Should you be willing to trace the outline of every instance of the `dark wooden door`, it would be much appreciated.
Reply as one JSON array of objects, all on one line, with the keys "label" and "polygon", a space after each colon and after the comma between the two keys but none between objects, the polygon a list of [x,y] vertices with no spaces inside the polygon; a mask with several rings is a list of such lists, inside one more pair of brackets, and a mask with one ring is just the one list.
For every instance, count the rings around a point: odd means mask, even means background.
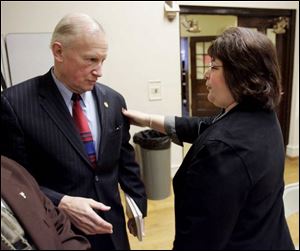
[{"label": "dark wooden door", "polygon": [[207,100],[208,91],[205,84],[204,73],[208,70],[208,66],[210,61],[210,58],[207,53],[207,50],[211,43],[216,37],[214,36],[209,36],[205,37],[193,37],[190,39],[191,71],[191,89],[192,99],[191,104],[192,112],[192,116],[211,116],[216,114],[220,112],[220,108],[216,107],[211,103]]}]

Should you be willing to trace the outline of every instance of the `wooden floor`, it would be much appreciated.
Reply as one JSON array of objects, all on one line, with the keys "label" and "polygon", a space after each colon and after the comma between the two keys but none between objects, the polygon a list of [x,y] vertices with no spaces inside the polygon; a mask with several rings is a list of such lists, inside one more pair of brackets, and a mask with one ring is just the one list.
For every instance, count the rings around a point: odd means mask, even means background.
[{"label": "wooden floor", "polygon": [[[172,192],[171,196],[163,200],[148,200],[148,215],[145,219],[145,233],[144,240],[140,243],[135,236],[134,238],[131,234],[128,234],[131,247],[132,250],[168,250],[172,249],[174,236],[174,207],[173,205],[174,197]],[[286,162],[285,174],[284,176],[286,185],[295,182],[299,182],[299,159],[297,158],[291,159],[287,157]],[[299,247],[299,215],[298,213],[289,217],[288,222],[294,243],[296,243]]]}]

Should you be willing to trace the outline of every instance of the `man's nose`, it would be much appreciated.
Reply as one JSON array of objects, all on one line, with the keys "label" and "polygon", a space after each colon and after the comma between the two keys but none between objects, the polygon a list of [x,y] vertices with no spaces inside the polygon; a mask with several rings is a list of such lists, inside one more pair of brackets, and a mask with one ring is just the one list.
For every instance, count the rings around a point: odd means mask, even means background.
[{"label": "man's nose", "polygon": [[99,64],[96,69],[93,70],[92,73],[94,76],[101,77],[102,75],[102,64]]}]

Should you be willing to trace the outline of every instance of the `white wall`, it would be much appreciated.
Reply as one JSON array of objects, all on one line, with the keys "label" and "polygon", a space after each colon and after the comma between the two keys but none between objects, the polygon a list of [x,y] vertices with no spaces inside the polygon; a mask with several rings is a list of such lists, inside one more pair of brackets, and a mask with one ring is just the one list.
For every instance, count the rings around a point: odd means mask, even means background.
[{"label": "white wall", "polygon": [[[1,1],[1,34],[27,32],[52,32],[57,22],[66,14],[74,11],[87,13],[98,20],[103,26],[107,33],[109,44],[109,53],[101,81],[123,94],[126,99],[129,108],[152,113],[181,115],[180,62],[179,21],[179,15],[172,22],[168,21],[164,15],[164,1],[150,2],[141,1],[131,2],[81,1],[28,1],[24,2],[18,1]],[[299,78],[298,68],[299,62],[299,34],[298,29],[299,19],[297,11],[296,43],[293,94],[291,119],[290,140],[288,147],[294,153],[299,151],[299,141],[298,137],[299,125],[299,92],[298,88]],[[295,9],[299,10],[299,3],[294,1],[280,2],[258,2],[194,1],[192,2],[177,2],[183,4],[229,7],[282,8]],[[148,101],[148,80],[160,80],[162,84],[162,101]],[[180,147],[172,145],[172,159],[171,163],[174,170],[179,166],[182,160],[182,151]],[[131,131],[132,135],[142,128],[132,127]]]}]

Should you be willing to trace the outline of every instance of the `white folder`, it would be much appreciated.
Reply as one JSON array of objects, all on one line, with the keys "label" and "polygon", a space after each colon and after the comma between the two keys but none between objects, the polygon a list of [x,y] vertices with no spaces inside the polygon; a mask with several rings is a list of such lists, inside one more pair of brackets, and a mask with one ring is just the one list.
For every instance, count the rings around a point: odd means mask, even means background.
[{"label": "white folder", "polygon": [[137,237],[139,241],[141,241],[143,240],[144,230],[144,223],[143,216],[140,210],[133,199],[127,194],[125,192],[126,208],[126,213],[129,219],[134,218],[137,231]]}]

